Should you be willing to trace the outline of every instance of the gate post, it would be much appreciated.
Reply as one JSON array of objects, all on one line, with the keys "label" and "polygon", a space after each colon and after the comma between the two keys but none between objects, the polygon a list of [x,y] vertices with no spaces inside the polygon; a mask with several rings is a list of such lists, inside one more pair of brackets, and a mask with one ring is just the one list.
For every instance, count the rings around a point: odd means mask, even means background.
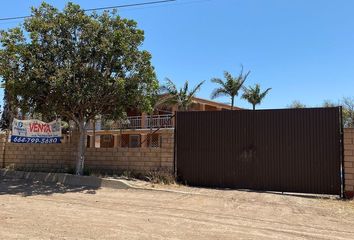
[{"label": "gate post", "polygon": [[176,182],[177,180],[177,112],[174,112],[174,115],[172,117],[174,120],[174,148],[173,146],[174,151],[173,158],[173,163],[174,175]]},{"label": "gate post", "polygon": [[344,155],[344,130],[343,121],[342,110],[342,106],[339,106],[339,112],[340,130],[340,158],[341,172],[340,176],[341,186],[341,191],[340,196],[341,198],[345,198],[345,178]]}]

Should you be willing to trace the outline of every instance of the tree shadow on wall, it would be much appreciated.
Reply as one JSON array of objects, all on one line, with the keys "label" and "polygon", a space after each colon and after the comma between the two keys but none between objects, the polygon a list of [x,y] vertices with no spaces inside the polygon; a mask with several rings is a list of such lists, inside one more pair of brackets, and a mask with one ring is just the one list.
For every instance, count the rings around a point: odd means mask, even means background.
[{"label": "tree shadow on wall", "polygon": [[60,194],[80,192],[86,194],[95,194],[98,187],[73,186],[65,185],[58,183],[50,183],[39,181],[28,180],[20,179],[4,179],[0,178],[0,195],[20,195],[24,197],[30,196],[41,195],[45,195]]}]

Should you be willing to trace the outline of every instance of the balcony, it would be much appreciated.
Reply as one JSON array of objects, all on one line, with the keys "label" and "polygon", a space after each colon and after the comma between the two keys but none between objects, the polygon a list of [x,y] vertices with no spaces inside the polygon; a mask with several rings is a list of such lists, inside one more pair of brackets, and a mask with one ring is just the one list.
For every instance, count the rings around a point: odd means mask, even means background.
[{"label": "balcony", "polygon": [[[164,115],[153,115],[131,116],[119,122],[113,122],[109,124],[98,124],[99,126],[96,125],[96,130],[105,130],[126,129],[147,129],[154,128],[152,129],[163,128],[171,128],[175,127],[173,125],[172,114],[168,114]],[[88,129],[88,130],[92,130],[92,126],[91,125]]]}]

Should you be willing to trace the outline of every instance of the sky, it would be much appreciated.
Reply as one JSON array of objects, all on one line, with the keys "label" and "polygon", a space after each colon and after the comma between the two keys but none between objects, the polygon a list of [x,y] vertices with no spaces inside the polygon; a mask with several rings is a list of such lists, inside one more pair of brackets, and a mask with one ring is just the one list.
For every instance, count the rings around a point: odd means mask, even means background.
[{"label": "sky", "polygon": [[[206,81],[196,96],[210,100],[211,91],[217,86],[209,81],[214,77],[222,78],[225,70],[237,76],[242,66],[251,72],[245,84],[247,86],[259,83],[262,88],[273,88],[259,107],[260,109],[283,108],[296,99],[308,106],[320,106],[326,99],[335,102],[346,96],[354,97],[354,1],[350,0],[245,0],[179,0],[175,2],[151,6],[126,8],[119,10],[119,15],[138,21],[138,27],[145,31],[145,41],[142,48],[151,52],[158,79],[162,84],[166,77],[172,79],[178,86],[182,86],[187,79],[192,86],[205,79]],[[0,18],[26,15],[30,15],[30,7],[39,5],[42,1],[13,0],[3,1],[0,10]],[[153,0],[75,0],[71,2],[79,4],[85,9],[151,1]],[[23,20],[0,21],[0,29],[7,29],[19,25]],[[245,108],[251,108],[251,105],[238,96],[234,105]],[[68,1],[46,1],[61,10]],[[217,98],[218,102],[227,103],[231,102],[227,97]]]}]

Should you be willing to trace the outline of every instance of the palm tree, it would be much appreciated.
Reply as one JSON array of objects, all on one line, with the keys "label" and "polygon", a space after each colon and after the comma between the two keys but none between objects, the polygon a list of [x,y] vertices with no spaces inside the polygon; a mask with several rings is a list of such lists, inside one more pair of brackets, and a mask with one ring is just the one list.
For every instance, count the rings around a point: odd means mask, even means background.
[{"label": "palm tree", "polygon": [[212,82],[220,85],[221,86],[215,89],[214,89],[211,95],[211,98],[214,99],[221,96],[229,96],[231,99],[231,110],[233,109],[234,105],[235,96],[238,96],[238,93],[250,73],[250,71],[249,71],[245,74],[243,74],[243,66],[241,66],[241,70],[240,74],[236,77],[233,77],[229,72],[225,71],[224,73],[224,77],[226,81],[221,80],[223,79],[215,78],[211,79]]},{"label": "palm tree", "polygon": [[267,88],[265,91],[261,92],[260,85],[258,84],[257,83],[254,87],[250,86],[248,88],[246,87],[243,88],[244,94],[243,92],[242,98],[248,101],[253,106],[253,110],[255,110],[256,105],[260,104],[261,102],[267,94],[271,89],[272,88]]},{"label": "palm tree", "polygon": [[196,85],[193,89],[189,90],[189,85],[188,81],[185,82],[183,87],[178,90],[175,84],[168,78],[166,78],[166,84],[162,86],[161,85],[160,92],[165,95],[160,102],[160,103],[172,105],[177,105],[177,109],[185,111],[189,109],[189,108],[193,102],[193,98],[195,95],[197,91],[199,91],[202,85],[205,81],[203,81]]}]

